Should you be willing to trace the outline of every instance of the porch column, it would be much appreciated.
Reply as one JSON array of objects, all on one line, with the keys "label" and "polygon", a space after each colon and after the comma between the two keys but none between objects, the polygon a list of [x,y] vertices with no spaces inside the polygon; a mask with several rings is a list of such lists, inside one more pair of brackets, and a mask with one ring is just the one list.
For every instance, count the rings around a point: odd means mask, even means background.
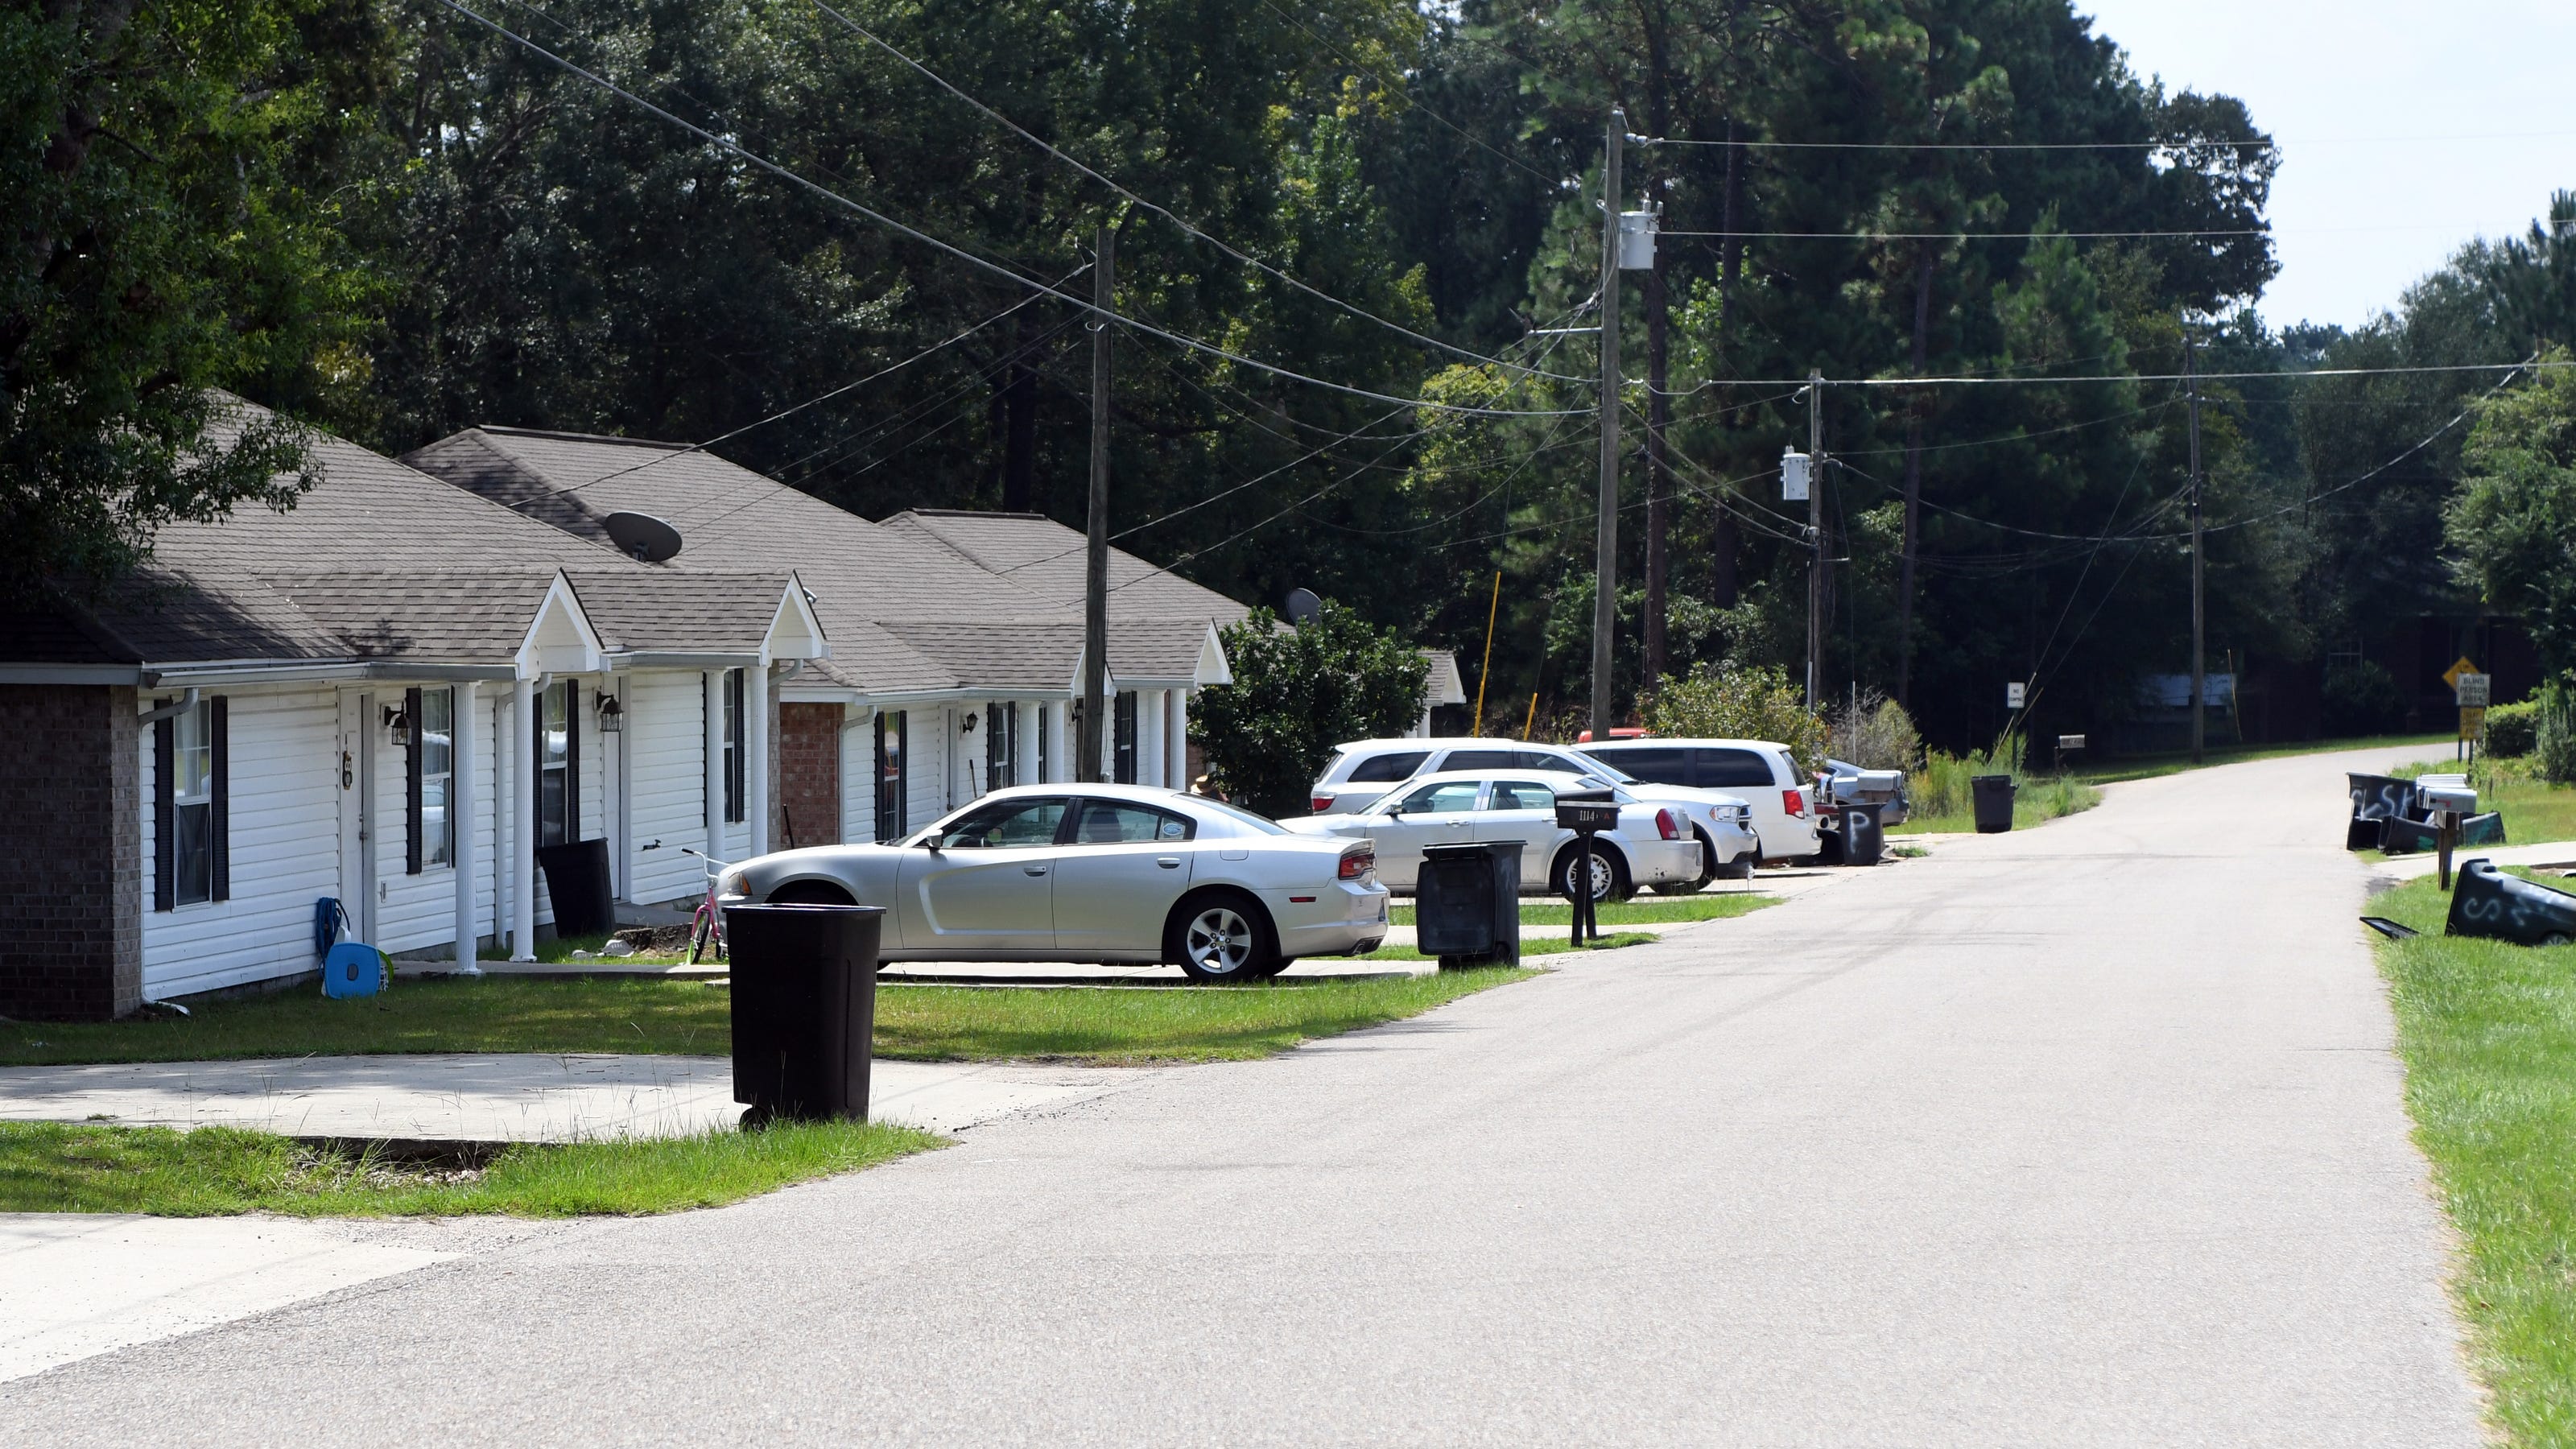
[{"label": "porch column", "polygon": [[451,742],[451,775],[447,805],[454,884],[455,963],[459,974],[479,976],[478,955],[479,924],[476,911],[477,844],[475,830],[479,742],[479,685],[473,681],[460,681],[455,687]]},{"label": "porch column", "polygon": [[634,852],[631,803],[633,783],[632,750],[629,739],[637,721],[625,704],[632,675],[610,675],[603,683],[603,693],[615,699],[620,708],[620,730],[613,735],[603,733],[603,744],[615,751],[613,812],[608,819],[612,873],[612,899],[622,902],[633,900]]},{"label": "porch column", "polygon": [[1070,701],[1056,700],[1045,704],[1050,751],[1047,783],[1070,781],[1073,777],[1074,736],[1071,727]]},{"label": "porch column", "polygon": [[1014,778],[1016,783],[1027,784],[1044,783],[1038,779],[1037,760],[1037,739],[1039,730],[1043,727],[1043,713],[1046,707],[1042,701],[1015,701],[1014,706],[1018,733],[1015,742]]},{"label": "porch column", "polygon": [[514,680],[510,749],[513,762],[512,899],[513,917],[510,959],[515,962],[534,962],[534,853],[537,834],[537,797],[534,746],[536,711],[535,681],[523,676]]},{"label": "porch column", "polygon": [[1171,725],[1169,750],[1171,755],[1172,783],[1175,788],[1187,790],[1191,783],[1187,747],[1188,692],[1185,688],[1171,691],[1170,702]]},{"label": "porch column", "polygon": [[704,851],[710,858],[721,859],[725,855],[724,830],[724,671],[708,670],[703,673],[705,717],[704,764],[704,812],[706,832]]},{"label": "porch column", "polygon": [[1152,786],[1163,784],[1165,774],[1163,761],[1164,691],[1139,691],[1137,705],[1136,775],[1139,785]]},{"label": "porch column", "polygon": [[745,668],[745,696],[742,727],[745,756],[745,811],[749,856],[765,855],[770,849],[769,739],[771,722],[768,665],[756,664]]}]

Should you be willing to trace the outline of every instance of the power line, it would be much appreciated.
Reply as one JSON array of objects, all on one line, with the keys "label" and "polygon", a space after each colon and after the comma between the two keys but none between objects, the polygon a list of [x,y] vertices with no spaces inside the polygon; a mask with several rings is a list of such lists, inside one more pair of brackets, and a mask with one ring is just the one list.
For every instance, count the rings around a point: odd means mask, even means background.
[{"label": "power line", "polygon": [[[2576,360],[2540,360],[2524,362],[2358,368],[2336,368],[2200,373],[2200,380],[2296,380],[2330,377],[2449,374],[2576,367]],[[2075,383],[2103,383],[2184,381],[2185,374],[2124,373],[2053,377],[1950,375],[1941,376],[1825,379],[1825,387],[1904,388],[1943,385],[2059,385]],[[1729,379],[1734,386],[1807,386],[1804,378]]]},{"label": "power line", "polygon": [[1764,231],[1708,231],[1658,230],[1659,238],[1927,240],[2044,240],[2058,236],[2070,239],[2129,239],[2262,236],[2290,233],[2319,235],[2405,233],[2457,230],[2451,223],[2365,227],[2232,228],[2029,232]]},{"label": "power line", "polygon": [[1073,304],[1135,331],[1289,380],[1382,402],[1448,412],[1496,416],[1568,416],[1588,413],[1591,409],[1521,410],[1466,407],[1382,393],[1310,376],[1131,318],[1022,275],[1009,268],[846,197],[670,111],[492,21],[456,0],[439,2],[586,81],[608,91],[771,174],[866,219],[984,271]]},{"label": "power line", "polygon": [[2201,137],[2135,141],[2058,142],[1843,142],[1659,138],[1641,139],[1636,144],[1658,146],[1727,147],[1782,150],[1949,151],[2049,152],[2103,150],[2179,151],[2202,148],[2276,149],[2282,146],[2423,144],[2505,140],[2560,139],[2576,135],[2574,131],[2385,137],[2304,138],[2290,142],[2274,138],[2247,140]]},{"label": "power line", "polygon": [[1040,137],[985,102],[972,95],[821,0],[813,0],[817,8],[946,91],[1034,145],[1131,202],[1167,220],[1190,235],[1308,295],[1423,344],[1478,362],[1567,382],[1589,382],[1585,378],[1541,370],[1489,356],[1415,331],[1317,288],[1199,228],[1169,208],[1153,202]]}]

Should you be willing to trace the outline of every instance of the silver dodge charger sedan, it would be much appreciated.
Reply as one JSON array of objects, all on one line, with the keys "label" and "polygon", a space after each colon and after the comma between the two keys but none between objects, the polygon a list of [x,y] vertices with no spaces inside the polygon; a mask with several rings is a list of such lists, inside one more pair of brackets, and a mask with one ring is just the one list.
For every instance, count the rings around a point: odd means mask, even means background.
[{"label": "silver dodge charger sedan", "polygon": [[1109,784],[1017,786],[991,792],[896,845],[824,845],[769,854],[727,868],[718,878],[717,895],[725,902],[865,904],[887,908],[879,953],[883,961],[1012,960],[1178,964],[1196,981],[1244,981],[1272,976],[1300,956],[1357,954],[1375,949],[1387,932],[1389,891],[1377,881],[1371,843],[1304,837],[1229,804],[1165,789]]}]

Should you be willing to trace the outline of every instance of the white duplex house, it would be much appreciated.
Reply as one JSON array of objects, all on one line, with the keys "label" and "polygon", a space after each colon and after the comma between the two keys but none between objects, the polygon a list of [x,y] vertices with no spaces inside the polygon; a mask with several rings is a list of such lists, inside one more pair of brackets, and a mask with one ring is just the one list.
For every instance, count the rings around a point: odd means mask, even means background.
[{"label": "white duplex house", "polygon": [[313,457],[321,480],[292,510],[165,529],[149,570],[104,597],[60,602],[0,618],[0,888],[25,928],[0,935],[0,1016],[108,1017],[155,999],[303,974],[316,967],[316,910],[339,901],[355,936],[392,952],[446,950],[468,967],[487,943],[525,959],[552,910],[535,856],[547,844],[606,840],[615,893],[631,900],[685,895],[699,879],[682,843],[730,857],[767,848],[770,730],[760,729],[770,677],[829,662],[827,636],[792,568],[683,569],[645,564],[339,440],[323,438]]}]

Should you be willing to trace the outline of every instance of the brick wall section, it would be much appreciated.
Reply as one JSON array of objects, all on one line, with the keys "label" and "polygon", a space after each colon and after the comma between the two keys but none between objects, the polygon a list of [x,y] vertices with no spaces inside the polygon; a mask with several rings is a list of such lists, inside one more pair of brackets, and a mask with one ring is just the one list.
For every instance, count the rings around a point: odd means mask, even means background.
[{"label": "brick wall section", "polygon": [[141,1002],[143,879],[137,694],[134,687],[0,684],[0,909],[8,924],[0,933],[0,1016],[27,1019],[104,1019],[129,1013]]},{"label": "brick wall section", "polygon": [[837,704],[781,703],[778,707],[778,745],[773,754],[779,776],[773,797],[781,810],[781,818],[773,823],[772,847],[786,848],[789,838],[788,824],[792,821],[794,844],[805,846],[839,843],[841,822],[840,741],[843,707]]}]

